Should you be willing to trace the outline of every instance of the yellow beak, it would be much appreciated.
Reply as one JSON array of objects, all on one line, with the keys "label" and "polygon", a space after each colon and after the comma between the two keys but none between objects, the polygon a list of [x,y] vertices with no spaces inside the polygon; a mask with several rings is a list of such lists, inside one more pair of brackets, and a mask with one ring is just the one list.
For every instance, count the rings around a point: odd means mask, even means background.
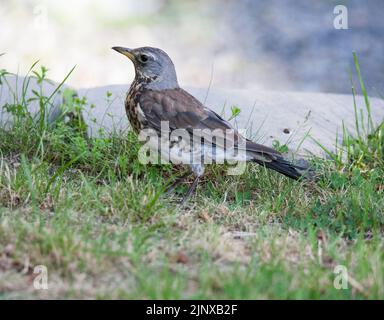
[{"label": "yellow beak", "polygon": [[135,59],[135,57],[133,53],[133,50],[128,48],[122,47],[118,47],[118,46],[116,47],[112,47],[112,49],[126,56],[131,60],[134,61]]}]

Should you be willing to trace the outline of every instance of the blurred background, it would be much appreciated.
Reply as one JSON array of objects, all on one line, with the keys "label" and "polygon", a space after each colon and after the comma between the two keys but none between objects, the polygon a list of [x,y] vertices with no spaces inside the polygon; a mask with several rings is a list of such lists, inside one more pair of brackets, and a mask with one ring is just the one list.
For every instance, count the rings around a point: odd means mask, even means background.
[{"label": "blurred background", "polygon": [[[0,67],[24,75],[32,63],[37,60],[50,69],[49,76],[59,82],[73,66],[78,65],[67,83],[79,87],[86,87],[130,82],[134,76],[133,67],[128,60],[109,48],[116,45],[131,47],[146,46],[157,46],[167,51],[175,63],[181,85],[208,87],[212,80],[212,86],[251,89],[255,87],[274,90],[317,91],[350,93],[349,71],[353,68],[352,51],[357,51],[366,84],[372,96],[384,91],[384,0],[351,0],[347,1],[315,0],[240,0],[236,1],[202,0],[187,1],[167,0],[78,0],[54,1],[32,0],[0,0],[0,53],[7,53],[0,57]],[[338,30],[334,28],[334,6],[344,4],[348,9],[348,30]]]}]

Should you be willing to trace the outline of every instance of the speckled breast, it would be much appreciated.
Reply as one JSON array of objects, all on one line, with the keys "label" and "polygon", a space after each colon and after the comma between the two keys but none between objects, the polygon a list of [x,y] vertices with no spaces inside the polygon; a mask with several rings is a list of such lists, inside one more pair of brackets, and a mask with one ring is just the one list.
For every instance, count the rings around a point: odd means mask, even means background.
[{"label": "speckled breast", "polygon": [[140,95],[142,90],[142,85],[136,81],[134,81],[131,86],[130,89],[127,94],[125,102],[125,108],[127,116],[133,131],[137,133],[139,133],[142,128],[143,130],[143,125],[140,121],[139,117],[138,116],[138,111],[137,107],[139,102]]}]

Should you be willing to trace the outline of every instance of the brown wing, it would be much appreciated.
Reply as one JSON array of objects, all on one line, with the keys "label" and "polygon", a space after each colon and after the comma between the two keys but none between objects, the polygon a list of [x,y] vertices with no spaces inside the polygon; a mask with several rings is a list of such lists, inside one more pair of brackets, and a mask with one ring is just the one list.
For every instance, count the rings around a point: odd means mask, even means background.
[{"label": "brown wing", "polygon": [[[230,123],[225,120],[213,111],[205,107],[195,98],[183,89],[178,88],[159,91],[151,90],[145,90],[142,94],[139,101],[140,106],[150,126],[158,131],[161,129],[161,121],[168,121],[171,130],[178,129],[187,129],[190,133],[194,129],[206,129],[213,130],[218,129],[223,130],[233,130],[234,132],[235,147],[239,135],[236,129],[233,128]],[[277,157],[281,154],[275,150],[265,146],[257,144],[250,140],[246,139],[246,150],[257,155],[261,155],[266,156],[265,161],[269,161]],[[224,146],[224,141],[222,142],[216,139],[215,142],[218,145]]]}]

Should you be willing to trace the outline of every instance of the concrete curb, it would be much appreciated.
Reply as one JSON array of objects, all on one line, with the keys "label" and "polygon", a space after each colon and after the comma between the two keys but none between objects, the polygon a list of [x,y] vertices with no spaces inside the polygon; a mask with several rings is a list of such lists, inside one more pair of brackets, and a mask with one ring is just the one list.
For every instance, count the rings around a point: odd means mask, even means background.
[{"label": "concrete curb", "polygon": [[[298,92],[279,92],[259,90],[248,91],[241,89],[235,89],[211,88],[208,93],[206,89],[186,87],[189,92],[212,109],[226,118],[230,117],[230,108],[235,105],[241,109],[240,113],[232,123],[239,129],[248,129],[249,135],[256,141],[271,146],[275,139],[282,143],[288,143],[289,149],[303,156],[311,154],[325,156],[323,151],[311,138],[305,138],[308,134],[330,150],[334,150],[337,135],[340,144],[343,121],[346,128],[351,132],[355,131],[354,103],[352,95]],[[92,137],[98,136],[101,127],[107,132],[127,130],[128,123],[124,108],[124,101],[129,85],[114,85],[93,88],[83,88],[76,90],[79,96],[87,98],[88,106],[83,112],[83,116],[88,126],[88,134]],[[7,103],[12,103],[15,99],[12,93],[3,83],[0,93],[0,125],[9,125],[12,121],[12,116],[1,108]],[[377,125],[384,121],[384,101],[377,98],[370,98],[370,102],[374,121]],[[62,113],[60,107],[62,103],[60,93],[53,99],[49,114],[48,121],[52,121]],[[24,77],[7,76],[7,80],[20,99]],[[32,90],[36,90],[38,86],[35,79],[31,77],[26,97],[33,97]],[[52,93],[57,84],[44,83],[43,89],[46,95]],[[357,107],[366,110],[363,96],[356,96]],[[30,112],[35,115],[38,111],[38,104],[35,100],[29,104]],[[89,105],[95,105],[91,109]],[[108,98],[106,92],[110,93]]]}]

